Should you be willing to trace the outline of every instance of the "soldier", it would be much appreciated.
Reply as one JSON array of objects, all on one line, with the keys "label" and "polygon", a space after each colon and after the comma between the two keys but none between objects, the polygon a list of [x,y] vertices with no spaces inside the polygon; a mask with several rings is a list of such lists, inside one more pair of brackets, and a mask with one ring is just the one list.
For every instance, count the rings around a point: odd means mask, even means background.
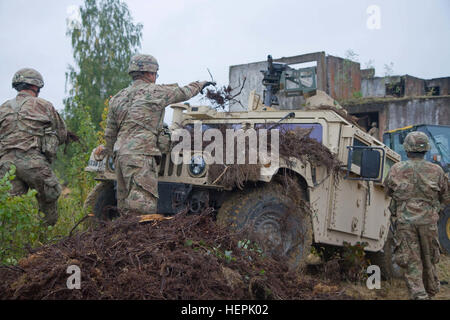
[{"label": "soldier", "polygon": [[428,299],[434,296],[439,290],[439,282],[435,266],[439,261],[440,256],[437,227],[441,202],[448,202],[448,180],[441,167],[424,160],[425,153],[430,149],[428,138],[423,132],[411,132],[405,139],[403,146],[408,156],[409,160],[397,163],[391,168],[385,181],[386,193],[392,197],[391,211],[397,221],[394,236],[398,245],[395,251],[395,262],[404,269],[404,275],[411,299]]},{"label": "soldier", "polygon": [[44,85],[43,78],[39,72],[33,69],[27,68],[17,71],[13,78],[12,85],[18,92],[17,97],[0,105],[0,176],[4,175],[13,164],[16,168],[16,178],[12,183],[11,195],[19,195],[27,192],[28,187],[37,190],[37,196],[40,211],[45,214],[45,220],[48,225],[54,225],[58,220],[57,201],[61,192],[61,188],[57,179],[50,166],[55,157],[58,146],[66,141],[67,133],[65,123],[51,103],[38,97],[40,90]]},{"label": "soldier", "polygon": [[102,157],[106,154],[114,155],[117,180],[117,197],[119,210],[124,214],[134,214],[138,215],[157,214],[158,184],[157,162],[161,155],[160,144],[164,137],[163,119],[166,107],[171,104],[188,100],[195,96],[205,88],[214,83],[208,82],[194,82],[184,87],[180,87],[176,84],[170,85],[159,85],[155,84],[159,67],[157,60],[152,55],[136,55],[131,59],[128,71],[133,80],[130,86],[122,90],[111,99],[105,133],[106,145]]},{"label": "soldier", "polygon": [[379,130],[377,126],[377,122],[372,122],[371,127],[371,128],[368,133],[372,136],[376,138],[376,139],[380,139],[379,134]]}]

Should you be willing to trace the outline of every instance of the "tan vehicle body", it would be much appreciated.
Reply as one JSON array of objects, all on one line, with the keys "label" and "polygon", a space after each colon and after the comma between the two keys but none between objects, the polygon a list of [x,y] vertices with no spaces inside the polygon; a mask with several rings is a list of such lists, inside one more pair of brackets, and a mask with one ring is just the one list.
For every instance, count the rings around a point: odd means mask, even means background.
[{"label": "tan vehicle body", "polygon": [[[281,160],[278,166],[262,167],[260,181],[269,184],[281,169],[291,170],[306,181],[308,198],[312,211],[313,242],[317,243],[341,246],[346,242],[353,244],[364,241],[368,244],[365,250],[374,252],[382,249],[387,237],[390,223],[389,198],[385,196],[382,184],[378,182],[343,179],[347,172],[348,146],[354,146],[355,139],[367,146],[381,147],[385,150],[384,177],[390,166],[399,161],[401,157],[378,140],[349,122],[332,110],[320,110],[313,107],[330,103],[330,97],[319,94],[307,100],[306,106],[299,110],[279,110],[263,106],[258,96],[251,94],[248,112],[218,112],[206,106],[197,107],[180,104],[171,106],[174,110],[172,129],[199,121],[203,124],[257,124],[278,122],[290,112],[295,112],[295,117],[281,121],[282,123],[319,124],[322,128],[322,142],[342,163],[341,178],[336,182],[333,175],[328,174],[326,168],[320,166],[314,167],[293,158],[294,166],[289,166]],[[223,186],[208,183],[207,169],[203,177],[193,177],[190,173],[188,164],[175,165],[170,161],[165,161],[166,155],[160,165],[159,172],[159,182],[188,184],[201,188],[227,191]],[[115,176],[107,164],[103,168],[91,170],[98,173],[97,180],[114,180]],[[359,177],[360,167],[352,163],[350,177]]]}]

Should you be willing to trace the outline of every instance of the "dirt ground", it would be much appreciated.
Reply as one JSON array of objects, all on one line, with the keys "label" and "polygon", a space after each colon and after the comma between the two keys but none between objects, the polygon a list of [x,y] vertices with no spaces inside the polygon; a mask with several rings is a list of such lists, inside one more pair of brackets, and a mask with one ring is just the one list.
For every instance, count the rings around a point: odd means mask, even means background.
[{"label": "dirt ground", "polygon": [[[0,300],[21,299],[39,300],[44,299],[84,299],[183,300],[187,299],[204,300],[210,299],[261,300],[340,300],[345,299],[396,300],[409,298],[403,280],[383,282],[381,290],[368,290],[364,283],[356,284],[332,279],[331,275],[341,274],[342,270],[326,266],[323,273],[291,272],[283,259],[261,255],[257,247],[243,245],[244,234],[233,234],[217,225],[212,218],[210,210],[200,215],[191,216],[180,214],[172,220],[140,225],[136,218],[119,219],[38,249],[20,261],[18,266],[10,267],[0,266]],[[450,256],[442,256],[439,266],[440,281],[446,281],[436,299],[450,299]],[[69,265],[77,265],[83,270],[81,290],[68,290],[66,286],[67,274],[66,270]]]},{"label": "dirt ground", "polygon": [[[356,299],[367,300],[408,300],[409,298],[406,285],[403,279],[395,279],[391,281],[382,281],[381,288],[380,290],[370,290],[363,284],[357,284],[357,285],[346,282],[342,282],[341,284],[344,289],[343,291],[348,295]],[[441,284],[440,292],[432,299],[437,300],[450,300],[450,256],[442,254],[440,263],[438,265],[439,280],[442,282],[446,282],[448,284]]]},{"label": "dirt ground", "polygon": [[[290,271],[284,260],[263,255],[259,251],[258,247],[249,242],[248,235],[233,233],[221,228],[213,221],[212,212],[207,210],[200,215],[191,215],[179,214],[173,220],[141,224],[136,217],[125,217],[40,248],[19,262],[18,266],[0,266],[0,300],[44,300],[49,299],[66,300],[117,300],[206,300],[210,299],[261,300],[350,299],[339,286],[332,284],[328,281]],[[81,271],[82,282],[80,290],[68,290],[67,285],[67,268],[72,265],[78,266]]]}]

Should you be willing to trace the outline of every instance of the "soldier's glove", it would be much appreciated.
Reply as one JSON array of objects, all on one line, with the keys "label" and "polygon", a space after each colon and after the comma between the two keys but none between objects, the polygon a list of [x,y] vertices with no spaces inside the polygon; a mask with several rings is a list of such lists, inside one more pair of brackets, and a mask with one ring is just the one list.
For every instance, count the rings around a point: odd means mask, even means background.
[{"label": "soldier's glove", "polygon": [[200,94],[203,94],[203,90],[207,87],[211,85],[216,86],[216,82],[208,82],[204,81],[206,82],[200,82],[200,84],[202,88],[200,92],[202,93]]},{"label": "soldier's glove", "polygon": [[94,157],[96,161],[101,162],[106,157],[107,153],[107,152],[106,148],[102,145],[101,145],[97,147],[94,152]]}]

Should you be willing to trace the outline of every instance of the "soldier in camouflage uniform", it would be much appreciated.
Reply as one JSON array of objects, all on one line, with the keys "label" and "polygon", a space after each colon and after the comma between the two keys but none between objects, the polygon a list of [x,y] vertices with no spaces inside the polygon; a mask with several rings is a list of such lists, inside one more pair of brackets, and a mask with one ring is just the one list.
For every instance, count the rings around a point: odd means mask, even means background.
[{"label": "soldier in camouflage uniform", "polygon": [[184,87],[180,87],[176,84],[168,85],[159,85],[155,84],[159,67],[157,60],[149,55],[137,55],[131,59],[128,72],[134,80],[130,86],[122,90],[111,99],[105,133],[106,144],[104,154],[115,155],[115,169],[117,177],[117,197],[119,210],[124,214],[134,214],[138,215],[155,214],[157,210],[158,186],[157,162],[162,153],[158,145],[162,137],[164,113],[167,106],[171,104],[189,100],[203,90],[211,82],[194,82]]},{"label": "soldier in camouflage uniform", "polygon": [[57,147],[65,142],[67,134],[65,123],[51,103],[38,97],[40,90],[45,84],[40,73],[33,69],[27,68],[18,71],[13,77],[12,86],[18,91],[18,95],[13,99],[6,102],[0,106],[0,175],[4,176],[12,164],[16,166],[16,178],[12,183],[11,195],[19,195],[27,192],[28,188],[37,189],[37,197],[40,211],[45,214],[45,219],[48,225],[54,225],[58,220],[57,201],[61,192],[61,188],[55,175],[50,166],[56,154]]},{"label": "soldier in camouflage uniform", "polygon": [[372,122],[371,127],[372,128],[368,131],[368,135],[369,134],[377,139],[380,139],[379,132],[379,128],[377,126],[377,122]]},{"label": "soldier in camouflage uniform", "polygon": [[409,160],[396,163],[390,170],[385,182],[387,194],[392,196],[391,211],[397,221],[394,236],[397,243],[395,254],[395,262],[404,269],[404,275],[411,298],[416,299],[429,299],[439,291],[439,282],[435,266],[439,261],[440,257],[437,226],[441,204],[448,201],[448,182],[447,177],[441,167],[424,160],[424,155],[430,149],[428,138],[423,132],[411,132],[405,139],[403,146],[408,155]]}]

